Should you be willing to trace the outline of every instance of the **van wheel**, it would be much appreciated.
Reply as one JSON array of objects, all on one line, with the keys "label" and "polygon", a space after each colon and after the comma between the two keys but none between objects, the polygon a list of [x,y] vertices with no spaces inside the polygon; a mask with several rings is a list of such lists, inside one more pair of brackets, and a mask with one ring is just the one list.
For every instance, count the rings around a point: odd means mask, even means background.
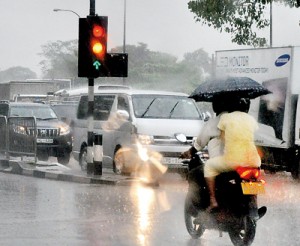
[{"label": "van wheel", "polygon": [[121,174],[121,170],[117,168],[115,160],[116,154],[119,149],[121,149],[121,147],[120,146],[116,147],[116,148],[114,152],[113,163],[113,172],[117,174]]},{"label": "van wheel", "polygon": [[86,171],[87,169],[87,147],[85,146],[81,149],[79,157],[79,164],[81,168],[82,171]]},{"label": "van wheel", "polygon": [[297,161],[297,162],[292,165],[291,170],[291,174],[294,179],[299,179],[300,177],[299,173],[300,171],[300,160]]}]

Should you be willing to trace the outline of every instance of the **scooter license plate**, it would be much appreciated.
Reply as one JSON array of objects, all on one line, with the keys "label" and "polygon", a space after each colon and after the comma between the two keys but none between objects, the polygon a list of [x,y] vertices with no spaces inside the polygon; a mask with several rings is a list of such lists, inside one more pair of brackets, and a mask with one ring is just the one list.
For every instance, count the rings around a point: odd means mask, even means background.
[{"label": "scooter license plate", "polygon": [[258,181],[254,182],[243,182],[241,183],[243,194],[248,195],[264,194],[265,193],[265,189],[264,184],[265,183]]}]

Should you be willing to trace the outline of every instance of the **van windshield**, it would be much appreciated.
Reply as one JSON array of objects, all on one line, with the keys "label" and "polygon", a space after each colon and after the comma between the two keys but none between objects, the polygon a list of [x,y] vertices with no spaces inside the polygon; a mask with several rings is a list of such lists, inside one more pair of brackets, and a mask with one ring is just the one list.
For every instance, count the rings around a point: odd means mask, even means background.
[{"label": "van windshield", "polygon": [[157,95],[133,95],[132,98],[135,116],[138,118],[155,118],[186,119],[197,119],[197,120],[201,118],[198,109],[193,100],[186,97],[179,96]]}]

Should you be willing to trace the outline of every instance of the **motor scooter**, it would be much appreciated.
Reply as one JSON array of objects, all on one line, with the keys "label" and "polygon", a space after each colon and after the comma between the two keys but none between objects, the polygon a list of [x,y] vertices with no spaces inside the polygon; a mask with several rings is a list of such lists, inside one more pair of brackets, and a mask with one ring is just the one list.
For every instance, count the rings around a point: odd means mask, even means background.
[{"label": "motor scooter", "polygon": [[[257,195],[264,192],[264,181],[259,178],[259,169],[241,168],[237,171],[233,171],[220,174],[216,178],[216,198],[219,205],[217,209],[210,211],[207,210],[210,204],[210,198],[208,188],[204,176],[203,168],[206,161],[209,158],[207,150],[195,153],[189,161],[184,161],[183,164],[188,166],[188,181],[189,185],[184,207],[184,216],[186,228],[192,238],[200,238],[206,229],[214,229],[219,230],[221,237],[223,232],[228,232],[233,245],[240,246],[251,245],[255,237],[256,229],[256,224],[259,219],[265,215],[267,208],[264,206],[260,208],[257,207]],[[184,141],[184,136],[176,135],[177,140]]]}]

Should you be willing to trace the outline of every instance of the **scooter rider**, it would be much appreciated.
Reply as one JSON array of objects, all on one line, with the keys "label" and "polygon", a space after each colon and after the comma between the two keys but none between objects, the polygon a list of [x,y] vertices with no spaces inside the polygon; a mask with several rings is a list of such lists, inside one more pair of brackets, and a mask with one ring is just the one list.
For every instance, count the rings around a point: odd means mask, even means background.
[{"label": "scooter rider", "polygon": [[227,98],[223,96],[218,96],[220,97],[215,97],[212,103],[212,108],[216,115],[216,117],[209,119],[203,127],[201,131],[195,140],[192,147],[187,151],[183,152],[179,157],[184,158],[190,159],[193,154],[201,150],[207,145],[210,158],[223,155],[224,149],[224,144],[220,138],[221,132],[217,126],[219,122],[221,115],[227,112],[230,112],[234,110],[236,99],[232,98]]}]

